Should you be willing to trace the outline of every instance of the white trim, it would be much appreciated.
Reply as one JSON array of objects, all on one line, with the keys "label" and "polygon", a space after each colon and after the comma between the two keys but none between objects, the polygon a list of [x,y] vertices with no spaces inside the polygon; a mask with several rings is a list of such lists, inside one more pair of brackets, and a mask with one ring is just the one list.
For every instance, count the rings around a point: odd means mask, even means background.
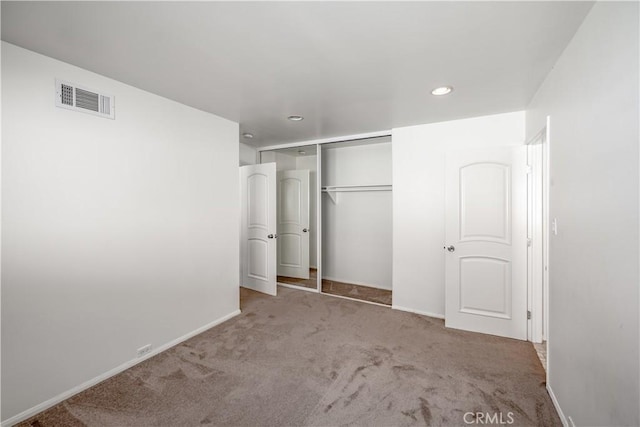
[{"label": "white trim", "polygon": [[392,305],[392,309],[402,311],[408,312],[421,315],[430,317],[444,320],[445,318],[444,314],[438,314],[431,312],[423,311],[409,308],[396,305]]},{"label": "white trim", "polygon": [[392,288],[387,288],[367,283],[356,281],[349,279],[342,279],[333,277],[325,276],[321,279],[331,281],[338,282],[349,285],[354,285],[367,287],[375,289],[379,289],[383,290],[392,291]]},{"label": "white trim", "polygon": [[554,406],[559,416],[564,427],[569,427],[568,421],[563,412],[553,391],[551,387],[547,381],[546,388]]},{"label": "white trim", "polygon": [[159,347],[142,357],[130,360],[110,370],[64,392],[56,396],[22,412],[0,423],[0,427],[9,427],[25,420],[67,399],[122,372],[187,340],[240,314],[242,312],[238,309],[216,320]]},{"label": "white trim", "polygon": [[314,293],[319,293],[319,291],[315,288],[311,288],[300,286],[285,283],[277,282],[277,285],[280,286],[293,289],[306,291]]},{"label": "white trim", "polygon": [[393,308],[389,305],[383,304],[366,300],[353,298],[339,295],[332,294],[324,292],[320,292],[321,296],[322,295],[339,298],[358,302],[363,303],[374,305],[387,308]]},{"label": "white trim", "polygon": [[358,134],[312,140],[294,142],[290,143],[279,144],[262,147],[257,147],[258,152],[287,148],[291,148],[305,146],[338,142],[343,142],[364,139],[381,137],[392,136],[391,130],[384,130],[386,131],[381,131]]},{"label": "white trim", "polygon": [[528,175],[527,176],[527,236],[531,243],[527,247],[527,309],[531,312],[531,317],[527,322],[527,340],[536,343],[542,343],[546,338],[548,303],[548,269],[548,243],[549,234],[548,197],[549,188],[548,161],[548,119],[547,124],[532,138],[526,142]]},{"label": "white trim", "polygon": [[[547,341],[547,350],[548,352],[549,330],[549,270],[550,260],[549,256],[550,238],[550,208],[551,176],[551,160],[550,156],[551,142],[551,116],[546,116],[546,124],[545,147],[543,151],[544,158],[543,163],[546,167],[543,174],[545,180],[543,190],[544,216],[545,226],[543,238],[544,238],[544,263],[545,267],[544,276],[544,297],[543,301],[544,313],[543,340]],[[547,355],[547,367],[548,365],[548,353]]]},{"label": "white trim", "polygon": [[323,209],[322,204],[322,191],[321,193],[322,185],[322,148],[318,143],[316,146],[316,222],[315,226],[317,231],[316,236],[316,261],[317,289],[318,293],[321,293],[322,285],[322,234],[322,213]]},{"label": "white trim", "polygon": [[552,358],[550,342],[549,315],[549,267],[549,263],[550,259],[549,255],[550,239],[551,234],[550,227],[550,204],[551,170],[550,153],[551,135],[550,131],[551,123],[551,117],[547,115],[546,122],[546,139],[547,147],[546,154],[547,166],[545,174],[547,181],[545,185],[547,191],[545,198],[546,206],[545,213],[547,221],[546,240],[546,245],[545,262],[546,266],[545,277],[545,290],[546,294],[544,300],[545,314],[544,337],[546,341],[546,384],[550,385],[550,370]]}]

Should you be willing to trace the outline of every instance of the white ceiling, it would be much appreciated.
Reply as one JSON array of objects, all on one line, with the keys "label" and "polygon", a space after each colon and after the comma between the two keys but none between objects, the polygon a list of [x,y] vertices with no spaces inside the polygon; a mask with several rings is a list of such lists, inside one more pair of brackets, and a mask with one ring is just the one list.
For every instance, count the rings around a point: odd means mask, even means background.
[{"label": "white ceiling", "polygon": [[[243,141],[257,146],[385,130],[397,127],[524,109],[589,10],[592,2],[10,2],[2,1],[2,40],[61,60],[240,123],[241,132],[252,132],[256,137]],[[439,85],[454,85],[455,91],[446,97],[434,98],[429,91]],[[285,118],[293,114],[304,115],[304,122],[290,122]]]}]

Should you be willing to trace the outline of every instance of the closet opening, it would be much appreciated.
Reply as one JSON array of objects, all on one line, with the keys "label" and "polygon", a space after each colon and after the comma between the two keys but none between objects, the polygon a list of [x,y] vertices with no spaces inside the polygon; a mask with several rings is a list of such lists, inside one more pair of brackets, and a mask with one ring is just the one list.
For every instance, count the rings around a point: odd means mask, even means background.
[{"label": "closet opening", "polygon": [[321,232],[321,292],[340,297],[355,299],[388,306],[392,306],[392,201],[391,136],[352,141],[321,144]]},{"label": "closet opening", "polygon": [[309,145],[271,149],[260,152],[260,164],[275,164],[276,176],[275,192],[276,206],[276,281],[278,285],[392,307],[392,163],[391,136],[386,135],[338,142],[325,142]]}]

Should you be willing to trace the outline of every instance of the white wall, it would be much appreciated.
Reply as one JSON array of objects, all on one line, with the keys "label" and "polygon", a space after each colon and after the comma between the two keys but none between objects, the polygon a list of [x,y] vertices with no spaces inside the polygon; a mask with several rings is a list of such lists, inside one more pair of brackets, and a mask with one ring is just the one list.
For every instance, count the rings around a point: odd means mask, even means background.
[{"label": "white wall", "polygon": [[445,301],[445,261],[443,247],[445,243],[445,158],[447,150],[453,150],[493,146],[519,145],[524,143],[524,111],[469,119],[392,129],[393,145],[393,303],[394,307],[440,317],[444,317]]},{"label": "white wall", "polygon": [[[151,343],[155,349],[239,310],[238,282],[239,202],[238,177],[238,128],[237,124],[20,48],[2,42],[2,230],[2,415],[5,420],[134,359],[138,348]],[[111,120],[54,107],[54,81],[57,77],[116,95],[116,120]]]},{"label": "white wall", "polygon": [[576,425],[639,425],[639,333],[638,329],[639,295],[638,251],[639,139],[639,5],[635,2],[625,3],[596,3],[539,90],[527,112],[527,134],[532,137],[544,126],[547,114],[551,118],[550,153],[551,180],[550,217],[558,219],[558,234],[550,237],[549,383],[565,415],[572,418]]},{"label": "white wall", "polygon": [[317,185],[316,181],[317,177],[317,155],[310,155],[308,156],[301,156],[296,158],[296,169],[301,170],[310,170],[309,181],[310,186],[309,195],[310,199],[309,208],[310,216],[309,214],[310,224],[309,238],[310,250],[309,248],[310,267],[317,268],[317,202]]},{"label": "white wall", "polygon": [[[392,289],[392,192],[354,192],[337,194],[337,203],[333,203],[327,195],[323,193],[322,206],[323,211],[322,240],[323,259],[322,257],[323,278],[350,283],[366,285],[386,289]],[[391,159],[391,142],[385,142],[366,145],[339,147],[330,146],[322,148],[322,175],[323,185],[353,185],[392,184]]]},{"label": "white wall", "polygon": [[257,163],[257,151],[255,148],[243,143],[239,143],[239,165],[241,166],[248,165],[252,165]]}]

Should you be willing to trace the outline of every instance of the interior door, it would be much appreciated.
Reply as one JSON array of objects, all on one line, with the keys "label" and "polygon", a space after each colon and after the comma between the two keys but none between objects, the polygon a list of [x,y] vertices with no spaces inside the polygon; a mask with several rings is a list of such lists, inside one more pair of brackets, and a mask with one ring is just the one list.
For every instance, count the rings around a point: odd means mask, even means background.
[{"label": "interior door", "polygon": [[309,170],[290,170],[278,172],[277,178],[278,182],[278,190],[277,194],[278,206],[278,248],[277,275],[282,276],[305,279],[309,279]]},{"label": "interior door", "polygon": [[241,286],[272,295],[276,295],[276,167],[275,162],[266,164],[250,165],[240,167],[241,191],[241,259],[242,271]]},{"label": "interior door", "polygon": [[446,287],[445,326],[454,328],[525,340],[527,336],[526,231],[526,150],[524,146],[491,148],[478,151],[452,152],[447,154],[446,174]]}]

